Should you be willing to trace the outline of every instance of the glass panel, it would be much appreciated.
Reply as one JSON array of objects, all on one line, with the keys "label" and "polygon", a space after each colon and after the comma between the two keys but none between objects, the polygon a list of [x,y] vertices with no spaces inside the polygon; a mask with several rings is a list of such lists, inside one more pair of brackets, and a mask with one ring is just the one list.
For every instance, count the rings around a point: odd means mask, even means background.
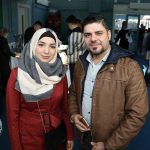
[{"label": "glass panel", "polygon": [[138,27],[138,17],[136,16],[129,16],[128,19],[128,29],[137,29]]},{"label": "glass panel", "polygon": [[129,45],[129,49],[132,50],[138,50],[138,35],[139,21],[140,17],[139,19],[139,15],[128,15],[127,18],[128,24],[128,28],[132,37],[132,41]]},{"label": "glass panel", "polygon": [[140,26],[142,23],[145,27],[145,29],[146,29],[150,28],[150,15],[141,15],[140,18]]},{"label": "glass panel", "polygon": [[114,15],[115,21],[115,31],[121,30],[122,24],[122,22],[126,20],[126,15],[124,14],[116,14]]},{"label": "glass panel", "polygon": [[112,41],[114,41],[119,31],[121,30],[122,26],[122,22],[126,20],[126,14],[114,14],[114,28],[112,37]]}]

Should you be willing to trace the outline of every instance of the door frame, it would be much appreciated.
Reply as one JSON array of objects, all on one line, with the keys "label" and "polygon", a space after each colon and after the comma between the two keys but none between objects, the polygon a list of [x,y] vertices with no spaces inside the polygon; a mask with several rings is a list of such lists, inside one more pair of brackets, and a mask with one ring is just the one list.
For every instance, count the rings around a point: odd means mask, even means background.
[{"label": "door frame", "polygon": [[[18,34],[24,34],[25,29],[31,25],[31,18],[32,14],[31,13],[31,9],[30,5],[27,4],[17,3],[18,17]],[[25,18],[23,17],[20,23],[19,12],[20,14],[19,10],[20,12],[20,8],[24,8],[25,10],[25,16],[27,20],[26,24],[25,22]],[[22,31],[19,30],[22,29]]]}]

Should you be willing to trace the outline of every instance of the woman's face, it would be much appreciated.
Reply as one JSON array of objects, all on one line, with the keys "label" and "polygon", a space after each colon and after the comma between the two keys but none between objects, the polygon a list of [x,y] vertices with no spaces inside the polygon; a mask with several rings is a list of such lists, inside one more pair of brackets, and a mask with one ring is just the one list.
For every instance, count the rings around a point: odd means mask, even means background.
[{"label": "woman's face", "polygon": [[55,56],[56,50],[56,43],[54,39],[49,37],[44,37],[42,38],[38,41],[37,46],[35,50],[35,56],[41,60],[39,61],[46,62],[50,62],[53,58]]}]

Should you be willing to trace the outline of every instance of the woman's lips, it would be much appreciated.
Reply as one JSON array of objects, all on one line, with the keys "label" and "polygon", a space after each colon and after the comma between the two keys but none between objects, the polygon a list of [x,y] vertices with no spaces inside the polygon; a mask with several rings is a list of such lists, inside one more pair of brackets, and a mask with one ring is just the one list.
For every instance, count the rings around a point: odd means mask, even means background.
[{"label": "woman's lips", "polygon": [[48,59],[50,57],[48,56],[42,56],[43,59]]}]

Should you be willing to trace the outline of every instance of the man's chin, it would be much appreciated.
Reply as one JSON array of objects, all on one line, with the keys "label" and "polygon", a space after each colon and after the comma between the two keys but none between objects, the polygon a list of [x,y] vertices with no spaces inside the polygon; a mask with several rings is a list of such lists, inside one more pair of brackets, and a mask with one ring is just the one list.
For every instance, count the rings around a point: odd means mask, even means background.
[{"label": "man's chin", "polygon": [[96,55],[97,56],[102,54],[105,50],[101,50],[95,51],[97,50],[93,51],[95,50],[91,51],[92,55]]}]

